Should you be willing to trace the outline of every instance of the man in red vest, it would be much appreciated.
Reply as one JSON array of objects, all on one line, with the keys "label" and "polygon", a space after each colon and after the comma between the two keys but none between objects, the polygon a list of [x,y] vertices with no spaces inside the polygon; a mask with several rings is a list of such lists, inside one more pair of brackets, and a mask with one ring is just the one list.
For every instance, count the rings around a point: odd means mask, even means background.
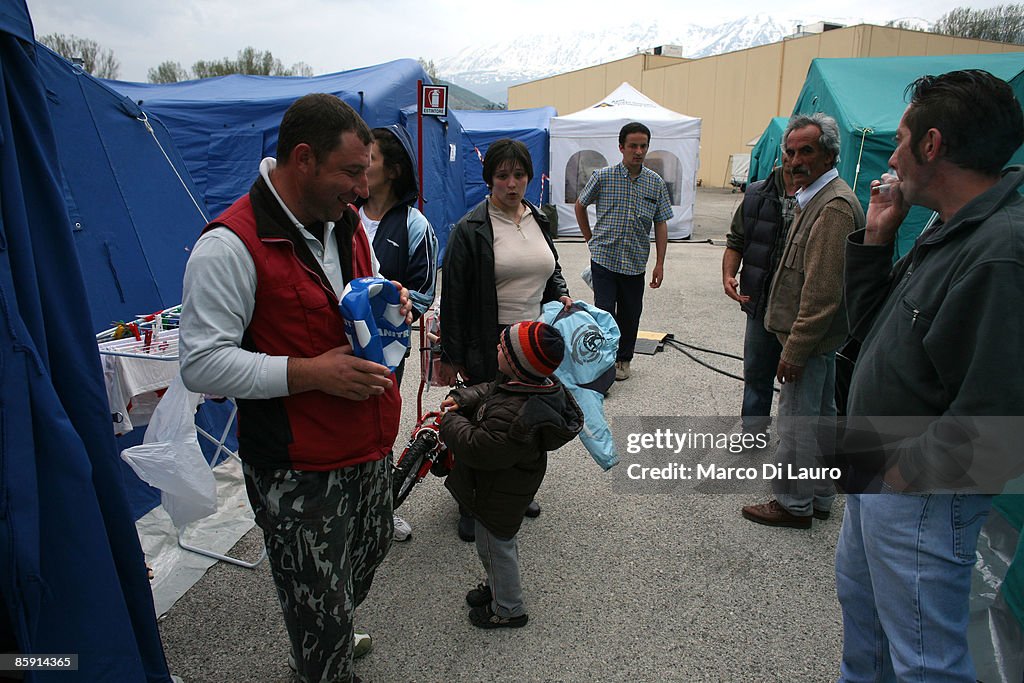
[{"label": "man in red vest", "polygon": [[[238,405],[238,439],[247,491],[265,542],[291,645],[290,663],[300,681],[358,681],[352,670],[353,640],[352,613],[367,595],[375,570],[389,550],[393,530],[388,454],[397,435],[401,401],[396,382],[387,367],[351,355],[338,303],[344,287],[352,278],[375,275],[375,259],[351,202],[366,195],[371,133],[356,111],[333,95],[309,94],[294,102],[280,124],[277,158],[264,158],[252,189],[207,226],[192,252],[185,272],[180,337],[182,378],[192,391],[235,397]],[[409,312],[407,290],[402,290],[403,311]]]}]

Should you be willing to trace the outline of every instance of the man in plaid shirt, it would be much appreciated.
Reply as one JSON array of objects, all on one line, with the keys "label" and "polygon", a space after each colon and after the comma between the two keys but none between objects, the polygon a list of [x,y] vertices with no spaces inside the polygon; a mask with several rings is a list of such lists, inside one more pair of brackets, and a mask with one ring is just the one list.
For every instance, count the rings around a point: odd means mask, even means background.
[{"label": "man in plaid shirt", "polygon": [[[595,305],[613,315],[621,334],[616,364],[616,380],[628,379],[643,303],[645,269],[650,253],[650,230],[654,226],[656,257],[650,288],[661,287],[668,236],[667,221],[673,216],[666,184],[658,174],[643,166],[650,140],[650,130],[642,123],[632,122],[624,125],[619,134],[619,149],[622,154],[622,163],[595,171],[575,203],[575,213],[582,234],[590,249]],[[597,222],[592,231],[586,206],[597,202]]]}]

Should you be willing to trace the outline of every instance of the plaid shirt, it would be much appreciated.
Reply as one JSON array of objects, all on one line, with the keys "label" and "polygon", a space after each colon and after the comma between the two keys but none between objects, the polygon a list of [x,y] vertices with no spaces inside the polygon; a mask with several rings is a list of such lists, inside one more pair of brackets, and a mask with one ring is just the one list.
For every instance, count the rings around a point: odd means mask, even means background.
[{"label": "plaid shirt", "polygon": [[577,200],[584,206],[597,202],[597,219],[589,245],[593,261],[614,272],[626,275],[644,274],[650,251],[650,235],[653,224],[671,219],[673,215],[666,185],[660,175],[643,166],[637,179],[631,178],[625,164],[621,163],[594,172]]}]

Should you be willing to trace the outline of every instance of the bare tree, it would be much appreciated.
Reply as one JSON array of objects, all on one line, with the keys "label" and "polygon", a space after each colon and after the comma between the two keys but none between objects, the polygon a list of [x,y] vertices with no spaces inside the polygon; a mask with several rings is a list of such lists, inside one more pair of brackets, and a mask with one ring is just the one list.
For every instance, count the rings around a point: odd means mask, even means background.
[{"label": "bare tree", "polygon": [[292,73],[283,75],[288,75],[306,77],[312,77],[314,74],[312,67],[304,62],[300,61],[292,65],[289,69]]},{"label": "bare tree", "polygon": [[886,22],[884,26],[906,30],[921,30],[920,26],[913,22],[905,19],[900,19],[898,20],[891,20]]},{"label": "bare tree", "polygon": [[177,62],[168,60],[153,68],[149,69],[147,74],[148,82],[160,84],[173,83],[188,80],[192,77],[189,71],[183,67]]},{"label": "bare tree", "polygon": [[257,51],[252,46],[241,49],[236,60],[237,68],[237,73],[256,75],[279,75],[285,69],[279,59],[274,58],[270,51]]},{"label": "bare tree", "polygon": [[285,67],[279,59],[274,58],[270,51],[261,51],[251,47],[246,47],[239,51],[235,59],[227,58],[212,61],[200,60],[194,63],[192,70],[196,78],[205,78],[235,74],[281,76],[311,76],[313,72],[312,68],[303,62],[298,62],[290,67]]},{"label": "bare tree", "polygon": [[82,66],[85,71],[97,77],[111,79],[118,78],[120,64],[111,50],[100,47],[96,41],[69,34],[60,34],[54,33],[39,37],[38,41],[71,61],[81,61]]},{"label": "bare tree", "polygon": [[985,9],[975,9],[968,7],[957,7],[944,15],[932,26],[932,32],[961,37],[996,41],[1017,44],[1024,44],[1024,4],[1007,4]]},{"label": "bare tree", "polygon": [[226,58],[218,61],[197,60],[191,68],[195,78],[200,79],[222,76],[238,72],[233,61]]},{"label": "bare tree", "polygon": [[417,59],[421,66],[430,78],[430,79],[436,83],[439,78],[435,64],[433,60],[427,60],[421,57]]}]

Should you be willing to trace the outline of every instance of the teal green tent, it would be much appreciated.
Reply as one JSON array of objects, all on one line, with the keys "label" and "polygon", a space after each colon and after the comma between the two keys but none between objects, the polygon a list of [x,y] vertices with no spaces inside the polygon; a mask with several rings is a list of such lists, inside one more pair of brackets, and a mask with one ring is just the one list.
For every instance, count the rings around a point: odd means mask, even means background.
[{"label": "teal green tent", "polygon": [[[853,188],[865,207],[868,203],[870,182],[887,170],[889,158],[895,146],[895,133],[906,106],[905,88],[918,77],[928,74],[935,75],[959,69],[983,69],[1011,84],[1019,100],[1024,102],[1024,52],[910,57],[813,59],[793,113],[810,113],[821,111],[836,118],[841,132],[841,157],[837,168],[842,178]],[[919,207],[912,211],[900,232],[898,248],[900,255],[908,250],[932,213]],[[1013,156],[1012,164],[1024,162],[1024,147]]]},{"label": "teal green tent", "polygon": [[[1016,618],[1022,632],[1024,632],[1024,495],[1020,495],[1024,488],[1024,480],[1019,479],[1007,486],[1007,492],[994,498],[994,508],[999,511],[1020,534],[1017,544],[1016,552],[1001,586],[1002,596]],[[1010,493],[1012,487],[1014,492]]]},{"label": "teal green tent", "polygon": [[782,136],[788,123],[788,117],[773,117],[753,148],[751,155],[748,184],[767,178],[774,167],[781,164],[781,148]]}]

